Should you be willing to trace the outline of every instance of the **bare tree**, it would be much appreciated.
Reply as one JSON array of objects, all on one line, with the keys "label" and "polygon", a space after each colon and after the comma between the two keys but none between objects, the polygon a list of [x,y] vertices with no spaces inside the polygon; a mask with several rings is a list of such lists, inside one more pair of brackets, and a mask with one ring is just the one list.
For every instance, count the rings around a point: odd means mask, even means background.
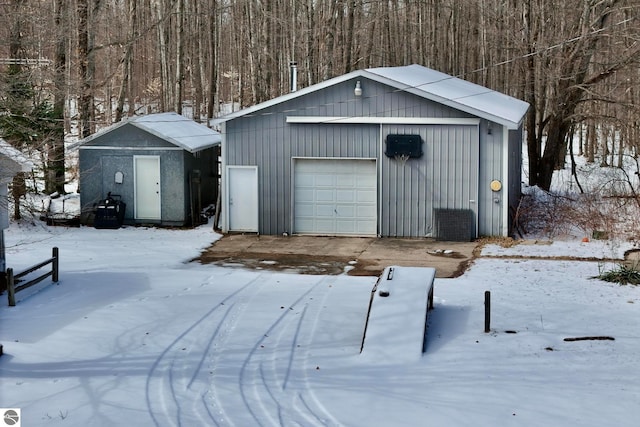
[{"label": "bare tree", "polygon": [[[20,70],[43,98],[53,98],[56,121],[77,118],[80,138],[128,113],[177,110],[191,103],[195,117],[218,115],[222,104],[246,106],[281,95],[289,90],[289,61],[298,62],[300,88],[360,68],[418,63],[523,99],[532,104],[526,119],[530,183],[547,189],[566,152],[571,136],[583,138],[583,152],[589,160],[619,165],[624,151],[640,155],[640,92],[636,89],[640,81],[638,0],[540,0],[525,2],[498,0],[420,0],[369,1],[361,0],[77,0],[73,2],[11,0],[0,5],[0,37],[10,42],[0,46],[0,59],[12,57],[12,30],[20,26],[22,52],[53,59],[53,67],[30,68],[23,63],[6,66],[3,77]],[[61,135],[42,135],[40,141],[53,189],[59,185],[60,149]],[[45,29],[64,27],[76,29],[45,38]],[[66,96],[73,111],[61,111]],[[21,13],[10,12],[15,5],[20,5]],[[606,127],[608,144],[600,137]]]},{"label": "bare tree", "polygon": [[80,89],[78,98],[79,130],[81,138],[88,137],[91,133],[91,124],[93,108],[93,98],[91,90],[89,59],[89,0],[77,0],[78,34],[78,66],[80,81]]},{"label": "bare tree", "polygon": [[65,116],[64,112],[67,89],[66,73],[67,67],[67,58],[66,54],[68,46],[68,40],[66,35],[67,21],[66,16],[67,10],[65,6],[68,3],[63,0],[56,0],[55,7],[55,26],[58,37],[56,45],[54,64],[54,80],[55,84],[53,110],[52,118],[54,119],[52,135],[48,153],[48,175],[45,181],[45,187],[47,192],[52,192],[65,193],[64,185],[65,181],[65,146],[64,123]]},{"label": "bare tree", "polygon": [[184,54],[183,50],[184,36],[184,0],[177,0],[176,35],[176,51],[175,55],[176,59],[175,74],[175,84],[174,103],[173,108],[178,114],[182,114],[183,90],[183,84]]},{"label": "bare tree", "polygon": [[128,21],[128,30],[129,38],[126,43],[122,64],[122,77],[117,99],[117,105],[115,115],[115,121],[118,122],[122,120],[124,110],[124,106],[128,95],[129,99],[129,105],[128,109],[131,113],[135,108],[131,103],[132,94],[131,87],[133,56],[133,46],[138,37],[137,18],[137,0],[127,0],[129,18]]},{"label": "bare tree", "polygon": [[[548,101],[544,104],[538,103],[528,112],[529,156],[535,160],[530,165],[530,184],[537,185],[546,190],[550,189],[553,173],[565,156],[570,128],[577,120],[577,113],[580,106],[590,95],[596,86],[630,64],[640,53],[639,46],[615,58],[610,58],[606,64],[594,65],[594,60],[603,38],[612,36],[617,32],[616,23],[611,21],[623,0],[589,0],[583,2],[583,8],[580,15],[571,21],[571,13],[560,13],[563,24],[570,28],[567,35],[574,34],[573,38],[567,40],[557,48],[551,64],[556,66],[549,72],[548,68],[540,70],[556,77],[543,87],[534,88],[533,91],[547,97]],[[541,145],[544,137],[544,150],[541,155],[537,152]],[[533,78],[534,83],[539,80]]]}]

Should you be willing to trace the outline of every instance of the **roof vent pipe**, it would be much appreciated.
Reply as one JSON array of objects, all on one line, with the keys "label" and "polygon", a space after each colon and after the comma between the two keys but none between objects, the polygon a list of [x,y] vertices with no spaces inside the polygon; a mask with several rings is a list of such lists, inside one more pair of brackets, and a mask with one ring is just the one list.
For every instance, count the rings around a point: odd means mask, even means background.
[{"label": "roof vent pipe", "polygon": [[290,65],[290,77],[291,79],[290,84],[291,92],[295,92],[297,89],[297,62],[291,60]]}]

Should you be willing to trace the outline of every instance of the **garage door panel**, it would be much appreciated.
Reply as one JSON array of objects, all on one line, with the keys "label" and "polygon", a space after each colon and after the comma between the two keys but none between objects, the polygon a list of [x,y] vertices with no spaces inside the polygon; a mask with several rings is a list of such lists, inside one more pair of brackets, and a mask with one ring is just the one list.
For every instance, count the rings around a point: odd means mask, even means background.
[{"label": "garage door panel", "polygon": [[300,203],[308,202],[312,202],[314,201],[315,193],[313,189],[314,188],[300,188],[298,192],[297,193],[297,202]]},{"label": "garage door panel", "polygon": [[352,234],[354,230],[358,230],[356,225],[357,221],[353,220],[340,220],[336,222],[336,234]]},{"label": "garage door panel", "polygon": [[315,180],[314,181],[314,186],[319,187],[332,187],[332,189],[335,185],[335,176],[330,174],[326,174],[322,173],[314,176]]},{"label": "garage door panel", "polygon": [[336,199],[336,193],[334,190],[326,189],[318,189],[317,191],[316,189],[314,200],[320,203],[327,202],[334,202]]},{"label": "garage door panel", "polygon": [[368,207],[369,206],[362,207],[364,206],[358,206],[355,215],[360,219],[376,219],[377,217],[376,212]]},{"label": "garage door panel", "polygon": [[307,228],[313,228],[314,226],[314,219],[311,218],[309,219],[298,218],[297,220],[297,224],[299,224],[299,226],[306,229]]},{"label": "garage door panel", "polygon": [[335,231],[335,225],[334,227],[335,222],[332,220],[316,220],[318,221],[314,221],[313,226],[317,231],[317,233],[324,234],[333,234]]},{"label": "garage door panel", "polygon": [[312,204],[301,203],[297,205],[297,213],[300,218],[306,217],[311,218],[313,218],[315,213],[315,206],[316,205]]},{"label": "garage door panel", "polygon": [[322,204],[318,204],[317,206],[316,204],[314,211],[316,216],[322,218],[333,218],[335,215],[335,209],[333,204],[329,205]]},{"label": "garage door panel", "polygon": [[[355,185],[359,188],[364,188],[375,189],[376,187],[377,186],[373,185],[372,184],[371,180],[376,178],[375,177],[375,176],[357,176]],[[375,180],[374,183],[375,185]]]},{"label": "garage door panel", "polygon": [[353,205],[337,205],[336,208],[335,212],[338,218],[337,220],[339,221],[345,218],[351,218],[356,219],[357,217],[356,213],[357,209],[357,207]]},{"label": "garage door panel", "polygon": [[357,194],[356,190],[351,189],[353,190],[337,190],[336,193],[336,201],[339,202],[348,202],[352,203],[356,201],[356,194]]},{"label": "garage door panel", "polygon": [[373,228],[377,228],[377,221],[378,220],[374,219],[370,221],[364,221],[360,219],[357,224],[358,225],[357,230],[358,234],[367,234],[367,232]]},{"label": "garage door panel", "polygon": [[348,188],[352,188],[355,187],[356,183],[357,177],[356,177],[352,175],[343,175],[341,174],[336,176],[336,186],[339,188],[344,187]]},{"label": "garage door panel", "polygon": [[[330,160],[325,165],[331,173],[336,174],[352,174],[354,169],[354,165],[348,162],[350,160]],[[331,162],[335,164],[331,165]]]},{"label": "garage door panel", "polygon": [[[375,191],[361,190],[357,190],[356,195],[356,201],[359,203],[375,205],[376,201],[376,193]],[[375,209],[375,206],[372,207]]]},{"label": "garage door panel", "polygon": [[297,185],[301,186],[302,187],[313,187],[315,178],[313,174],[304,173],[302,174],[297,175],[296,180],[297,178]]},{"label": "garage door panel", "polygon": [[332,174],[336,173],[335,166],[330,163],[332,162],[319,162],[311,160],[308,164],[308,169],[313,172],[316,173],[325,173]]},{"label": "garage door panel", "polygon": [[296,159],[294,166],[294,232],[310,234],[376,235],[377,231],[377,175],[376,162],[372,160],[344,159]]}]

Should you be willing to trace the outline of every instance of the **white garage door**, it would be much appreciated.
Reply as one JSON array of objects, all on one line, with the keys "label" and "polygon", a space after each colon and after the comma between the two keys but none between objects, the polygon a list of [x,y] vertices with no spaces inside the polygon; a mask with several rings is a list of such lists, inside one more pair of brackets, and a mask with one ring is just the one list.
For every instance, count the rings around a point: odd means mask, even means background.
[{"label": "white garage door", "polygon": [[294,165],[294,232],[301,234],[354,235],[377,235],[377,176],[375,159],[360,160],[350,159],[296,159]]}]

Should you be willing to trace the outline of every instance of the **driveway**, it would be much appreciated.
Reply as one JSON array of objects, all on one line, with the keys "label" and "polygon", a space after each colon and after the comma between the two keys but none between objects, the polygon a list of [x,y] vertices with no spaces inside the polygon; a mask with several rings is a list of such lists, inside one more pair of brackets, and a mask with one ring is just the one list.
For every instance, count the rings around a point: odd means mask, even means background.
[{"label": "driveway", "polygon": [[479,244],[472,242],[446,242],[424,239],[297,236],[278,236],[231,234],[224,236],[203,252],[196,260],[202,263],[213,263],[219,265],[278,271],[287,271],[304,274],[336,275],[346,273],[353,276],[379,276],[384,268],[392,265],[403,266],[436,267],[436,277],[446,278],[460,276],[474,257],[474,251]]}]

